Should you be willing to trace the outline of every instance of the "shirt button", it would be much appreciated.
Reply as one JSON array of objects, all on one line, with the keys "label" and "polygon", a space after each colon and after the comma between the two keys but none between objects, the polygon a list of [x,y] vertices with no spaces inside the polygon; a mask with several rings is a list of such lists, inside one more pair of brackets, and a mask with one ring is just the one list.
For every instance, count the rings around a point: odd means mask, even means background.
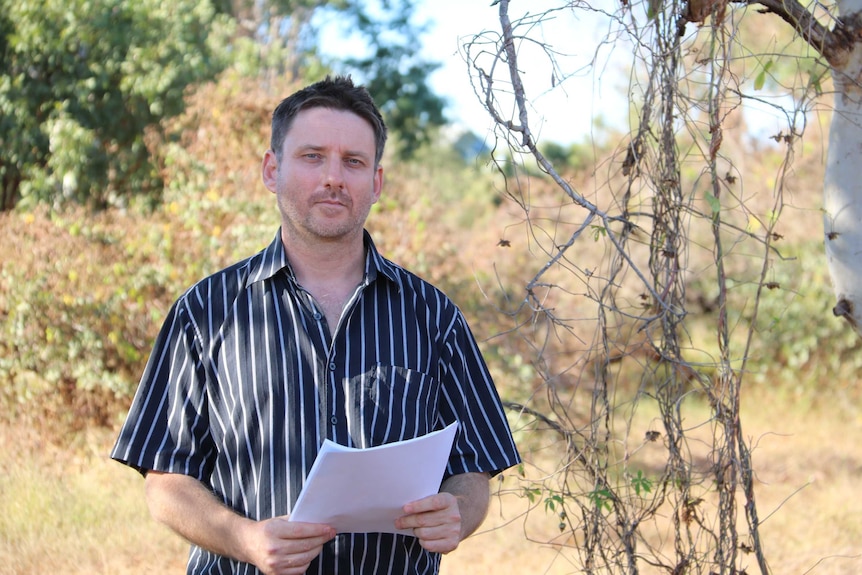
[{"label": "shirt button", "polygon": [[336,416],[332,416],[330,419],[330,421],[332,425],[336,425],[338,421],[338,420]]},{"label": "shirt button", "polygon": [[313,319],[317,321],[320,321],[322,318],[322,314],[318,312],[315,312],[313,315]]},{"label": "shirt button", "polygon": [[331,362],[329,365],[329,368],[331,371],[335,371],[337,366],[335,362]]}]

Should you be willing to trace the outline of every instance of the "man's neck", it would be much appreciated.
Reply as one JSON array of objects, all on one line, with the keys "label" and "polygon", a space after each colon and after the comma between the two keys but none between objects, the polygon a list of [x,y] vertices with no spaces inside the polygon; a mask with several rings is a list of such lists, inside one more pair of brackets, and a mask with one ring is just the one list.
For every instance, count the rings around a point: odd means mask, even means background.
[{"label": "man's neck", "polygon": [[313,243],[302,241],[283,233],[282,238],[285,251],[297,281],[306,288],[327,284],[341,285],[348,284],[354,286],[361,282],[365,269],[365,258],[364,237],[361,232],[354,237],[329,242],[321,241]]},{"label": "man's neck", "polygon": [[357,237],[340,241],[307,243],[293,239],[283,234],[282,238],[287,256],[297,281],[314,299],[318,308],[324,313],[330,329],[336,329],[349,299],[363,279],[365,268],[365,254],[363,236],[360,232]]}]

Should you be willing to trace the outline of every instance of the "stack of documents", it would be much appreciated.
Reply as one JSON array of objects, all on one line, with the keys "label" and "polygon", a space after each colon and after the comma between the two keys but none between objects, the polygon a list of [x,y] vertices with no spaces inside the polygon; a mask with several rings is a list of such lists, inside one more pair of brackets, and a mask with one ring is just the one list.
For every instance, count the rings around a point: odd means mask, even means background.
[{"label": "stack of documents", "polygon": [[353,532],[357,533],[380,532],[412,535],[412,530],[397,530],[394,521],[405,514],[402,508],[405,504],[438,493],[458,425],[457,421],[443,429],[412,439],[364,449],[351,448],[339,445],[327,439],[319,452],[290,516],[291,521],[328,524],[341,533]]}]

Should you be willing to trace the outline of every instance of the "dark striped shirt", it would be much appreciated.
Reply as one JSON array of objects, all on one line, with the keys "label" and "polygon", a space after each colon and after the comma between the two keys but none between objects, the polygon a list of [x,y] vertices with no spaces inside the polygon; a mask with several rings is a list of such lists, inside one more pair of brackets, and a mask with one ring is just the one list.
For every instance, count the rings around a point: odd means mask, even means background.
[{"label": "dark striped shirt", "polygon": [[[324,438],[352,447],[367,447],[420,436],[458,420],[460,424],[445,475],[469,472],[497,473],[520,460],[493,383],[462,312],[441,291],[381,256],[366,232],[366,277],[353,295],[333,332],[312,297],[294,280],[279,234],[265,250],[196,284],[175,303],[159,335],[112,457],[135,468],[187,474],[207,484],[222,501],[243,515],[257,520],[289,514]],[[412,536],[376,534],[338,534],[307,571],[324,575],[355,573],[431,574],[439,570],[440,555],[426,552]],[[187,573],[258,573],[254,567],[192,547]]]}]

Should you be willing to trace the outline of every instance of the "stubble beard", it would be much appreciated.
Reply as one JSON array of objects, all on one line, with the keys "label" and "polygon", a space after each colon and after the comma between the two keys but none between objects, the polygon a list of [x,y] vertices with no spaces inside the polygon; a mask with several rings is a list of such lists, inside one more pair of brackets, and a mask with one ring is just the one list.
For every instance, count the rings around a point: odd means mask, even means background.
[{"label": "stubble beard", "polygon": [[311,198],[309,202],[310,207],[304,214],[299,212],[294,204],[289,201],[283,199],[286,195],[279,196],[278,202],[282,217],[282,226],[288,230],[290,236],[330,243],[346,239],[361,233],[370,210],[370,206],[356,213],[356,207],[348,197],[338,196],[343,206],[337,209],[347,211],[346,217],[330,219],[320,213],[328,208],[317,203],[320,199],[330,197],[329,194],[321,194]]}]

